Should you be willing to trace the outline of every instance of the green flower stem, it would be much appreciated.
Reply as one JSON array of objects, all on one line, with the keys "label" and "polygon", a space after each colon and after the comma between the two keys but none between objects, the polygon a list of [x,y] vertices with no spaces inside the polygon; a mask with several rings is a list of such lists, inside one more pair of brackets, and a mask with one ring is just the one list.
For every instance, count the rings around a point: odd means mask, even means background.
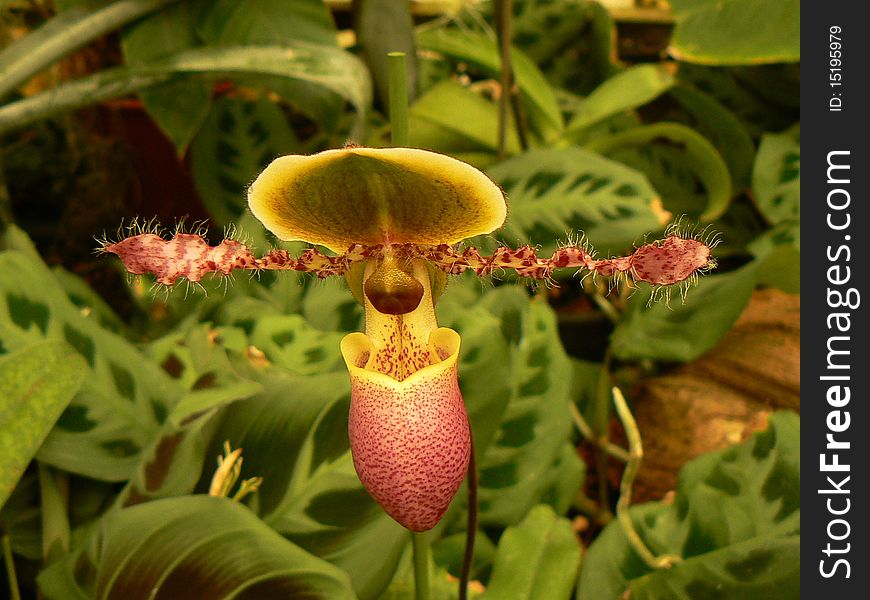
[{"label": "green flower stem", "polygon": [[500,69],[499,124],[497,146],[499,159],[504,159],[506,155],[507,132],[509,125],[509,111],[513,85],[513,72],[511,60],[511,32],[512,0],[497,0],[496,4],[497,24],[497,36],[501,62]]},{"label": "green flower stem", "polygon": [[458,600],[467,600],[468,588],[472,564],[477,525],[478,507],[478,477],[473,439],[472,435],[467,479],[468,493],[468,510],[466,542],[461,569],[459,584]]},{"label": "green flower stem", "polygon": [[430,573],[429,571],[430,549],[428,537],[428,532],[412,532],[413,554],[415,582],[415,600],[430,600],[431,596],[430,591]]},{"label": "green flower stem", "polygon": [[95,39],[178,0],[121,0],[97,9],[72,9],[55,16],[38,29],[5,49],[0,55],[0,69],[5,73],[0,80],[0,99],[62,57],[86,45]]},{"label": "green flower stem", "polygon": [[607,476],[609,468],[607,453],[601,449],[609,445],[609,428],[611,412],[610,406],[611,388],[611,377],[610,373],[611,361],[611,350],[609,346],[604,357],[599,375],[595,398],[595,418],[593,428],[594,435],[598,443],[594,453],[596,461],[596,467],[598,475],[598,486],[600,510],[604,520],[609,521],[612,516],[610,508],[611,504],[609,488],[609,480]]},{"label": "green flower stem", "polygon": [[11,600],[21,600],[21,598],[18,586],[17,578],[11,546],[11,542],[9,537],[0,521],[0,544],[2,544],[2,552],[5,563],[10,592],[10,596]]},{"label": "green flower stem", "polygon": [[628,452],[621,447],[608,441],[600,439],[594,432],[577,407],[572,403],[569,408],[574,423],[581,435],[587,440],[611,456],[623,462],[627,462],[630,457]]},{"label": "green flower stem", "polygon": [[635,528],[629,510],[632,492],[632,487],[641,463],[643,456],[642,442],[636,422],[620,390],[612,387],[614,405],[625,430],[629,444],[629,459],[624,470],[620,485],[620,497],[616,506],[617,517],[625,534],[634,550],[649,567],[654,569],[667,568],[682,560],[679,556],[671,555],[656,556],[648,549]]},{"label": "green flower stem", "polygon": [[409,146],[408,104],[406,58],[404,52],[390,52],[388,56],[389,96],[389,114],[391,129],[391,142],[394,147],[405,147]]}]

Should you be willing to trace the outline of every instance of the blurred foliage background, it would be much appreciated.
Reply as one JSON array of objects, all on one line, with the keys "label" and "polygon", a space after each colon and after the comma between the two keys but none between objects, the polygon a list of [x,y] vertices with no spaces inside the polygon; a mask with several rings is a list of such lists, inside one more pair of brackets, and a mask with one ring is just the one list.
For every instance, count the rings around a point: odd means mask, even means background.
[{"label": "blurred foliage background", "polygon": [[[6,566],[0,581],[4,594],[14,578],[23,597],[94,598],[199,597],[400,599],[414,594],[408,535],[369,498],[354,474],[346,437],[349,384],[337,346],[343,334],[362,328],[362,312],[341,281],[318,281],[291,272],[205,281],[201,288],[152,293],[148,277],[127,277],[117,261],[93,254],[94,240],[134,218],[203,221],[213,244],[228,230],[260,251],[279,246],[298,253],[304,246],[278,242],[246,211],[245,186],[276,156],[339,147],[347,141],[387,146],[386,52],[409,53],[410,144],[455,156],[484,170],[508,192],[511,213],[505,229],[474,242],[481,249],[528,243],[547,251],[582,230],[601,255],[624,253],[677,218],[721,233],[717,270],[681,299],[650,303],[651,289],[610,289],[606,282],[567,277],[552,287],[454,276],[437,308],[440,322],[463,335],[460,381],[473,425],[480,475],[480,519],[472,595],[490,599],[798,598],[799,592],[799,264],[800,246],[799,3],[795,0],[686,0],[595,3],[581,0],[445,1],[323,0],[4,0],[0,17],[0,436],[0,517]],[[635,553],[614,517],[624,436],[609,407],[613,383],[627,391],[647,448],[630,515],[650,550],[683,557],[671,570],[653,570]],[[465,496],[462,491],[433,535],[435,597],[454,598],[464,540]],[[241,478],[264,477],[261,489],[240,502],[204,495],[226,441],[245,450]],[[511,62],[512,82],[503,78],[503,56]]]}]

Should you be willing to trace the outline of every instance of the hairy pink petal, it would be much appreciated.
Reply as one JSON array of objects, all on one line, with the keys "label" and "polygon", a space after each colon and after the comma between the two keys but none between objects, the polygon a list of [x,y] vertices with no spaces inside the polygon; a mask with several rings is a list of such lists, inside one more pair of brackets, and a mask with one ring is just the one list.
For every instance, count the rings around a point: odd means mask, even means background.
[{"label": "hairy pink petal", "polygon": [[166,240],[155,234],[145,233],[127,238],[119,242],[105,245],[104,250],[119,256],[130,273],[137,274],[154,273],[159,283],[171,285],[180,277],[184,277],[193,282],[199,281],[207,272],[219,272],[226,274],[237,268],[251,268],[257,262],[249,250],[241,243],[233,240],[225,240],[217,246],[209,246],[199,235],[178,233],[170,240]]},{"label": "hairy pink petal", "polygon": [[659,244],[647,244],[638,249],[631,257],[631,273],[635,280],[645,281],[652,284],[665,286],[674,284],[688,279],[694,274],[708,267],[711,261],[711,251],[709,247],[699,240],[682,238],[675,236],[670,236]]},{"label": "hairy pink petal", "polygon": [[247,247],[235,240],[225,240],[217,246],[209,246],[200,235],[178,234],[168,241],[155,234],[145,233],[127,238],[119,242],[105,244],[102,250],[116,254],[122,259],[129,272],[136,274],[154,273],[159,283],[171,285],[181,277],[197,282],[207,273],[227,274],[236,269],[293,270],[312,273],[319,277],[344,274],[353,263],[392,254],[409,260],[422,259],[431,262],[448,274],[458,274],[470,269],[482,276],[501,270],[511,269],[521,276],[537,279],[548,279],[556,269],[588,270],[607,278],[622,272],[635,281],[643,281],[653,285],[668,286],[686,281],[714,266],[710,245],[701,240],[674,235],[640,246],[631,255],[596,260],[590,251],[581,246],[570,245],[559,248],[548,258],[537,257],[536,250],[526,245],[516,249],[501,246],[490,256],[483,256],[474,248],[457,249],[449,245],[423,246],[414,244],[372,245],[354,244],[341,256],[326,256],[314,248],[307,249],[296,259],[283,250],[274,250],[259,258],[254,257]]}]

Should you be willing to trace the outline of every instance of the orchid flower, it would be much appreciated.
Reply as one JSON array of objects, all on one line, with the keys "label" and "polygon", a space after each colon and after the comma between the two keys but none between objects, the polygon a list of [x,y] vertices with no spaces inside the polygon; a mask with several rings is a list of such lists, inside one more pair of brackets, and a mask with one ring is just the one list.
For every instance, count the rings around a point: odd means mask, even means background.
[{"label": "orchid flower", "polygon": [[308,271],[320,276],[345,275],[352,293],[365,308],[365,332],[350,333],[341,341],[341,351],[351,379],[349,435],[354,465],[363,485],[392,518],[412,531],[425,531],[437,525],[465,477],[471,453],[471,432],[458,381],[459,333],[437,325],[434,305],[445,287],[446,275],[471,270],[482,276],[511,268],[522,276],[548,280],[555,269],[584,269],[606,277],[617,275],[662,287],[687,282],[714,265],[707,242],[670,231],[662,241],[645,244],[626,257],[596,260],[587,248],[573,244],[561,247],[549,258],[539,258],[528,245],[515,250],[502,246],[491,256],[483,256],[472,247],[460,248],[462,240],[499,229],[507,216],[507,202],[500,188],[476,168],[441,154],[410,148],[373,149],[352,146],[308,156],[284,156],[273,161],[252,184],[247,195],[251,212],[281,240],[299,240],[327,248],[333,256],[312,248],[295,259],[282,249],[257,258],[241,243],[232,239],[210,247],[199,235],[179,233],[169,240],[147,231],[103,247],[121,257],[131,274],[154,273],[159,283],[173,285],[181,276],[195,282],[210,272],[228,274],[235,269]]}]

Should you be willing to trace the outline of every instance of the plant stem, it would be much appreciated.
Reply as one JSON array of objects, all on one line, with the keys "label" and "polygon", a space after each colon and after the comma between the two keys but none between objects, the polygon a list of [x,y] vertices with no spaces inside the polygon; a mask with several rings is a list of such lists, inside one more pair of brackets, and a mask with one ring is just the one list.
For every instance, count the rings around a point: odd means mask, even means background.
[{"label": "plant stem", "polygon": [[388,54],[389,76],[389,115],[391,127],[391,142],[394,147],[405,147],[409,146],[408,103],[406,61],[405,53],[400,52],[392,52]]},{"label": "plant stem", "polygon": [[603,513],[610,515],[610,500],[608,474],[608,460],[607,453],[602,450],[609,442],[610,400],[610,349],[608,346],[600,371],[595,400],[595,413],[594,434],[598,442],[595,454],[598,479],[599,502]]},{"label": "plant stem", "polygon": [[574,423],[581,435],[587,440],[611,456],[626,463],[629,459],[629,453],[621,447],[608,441],[599,439],[583,416],[580,412],[576,405],[572,403],[569,408]]},{"label": "plant stem", "polygon": [[624,470],[620,485],[620,497],[616,506],[617,517],[625,534],[634,550],[649,567],[654,569],[667,568],[682,560],[679,556],[671,555],[656,556],[648,549],[635,528],[629,510],[631,502],[632,487],[643,457],[642,443],[639,430],[631,412],[619,388],[612,387],[613,401],[618,415],[624,427],[629,444],[629,459]]},{"label": "plant stem", "polygon": [[496,33],[500,56],[500,86],[501,92],[499,98],[499,126],[498,130],[497,155],[500,160],[506,157],[507,134],[509,125],[508,121],[513,85],[513,72],[511,58],[511,22],[513,7],[513,0],[497,0],[495,5],[496,11]]},{"label": "plant stem", "polygon": [[415,582],[415,600],[431,600],[430,590],[429,559],[430,550],[428,536],[428,532],[412,532],[413,554]]},{"label": "plant stem", "polygon": [[478,507],[478,478],[474,445],[472,436],[467,478],[468,492],[468,510],[466,542],[460,576],[458,600],[467,600],[468,587],[472,565],[477,525]]},{"label": "plant stem", "polygon": [[4,74],[0,81],[0,98],[5,96],[35,75],[62,57],[86,45],[91,41],[178,0],[120,0],[95,10],[72,9],[55,16],[38,29],[5,49],[0,55],[0,65]]},{"label": "plant stem", "polygon": [[595,283],[584,279],[581,285],[584,291],[590,296],[593,301],[607,318],[614,324],[618,325],[622,321],[622,316],[620,312],[614,305],[601,291]]},{"label": "plant stem", "polygon": [[10,595],[11,600],[21,600],[12,551],[10,538],[0,521],[0,544],[2,544],[2,553],[6,567],[7,577],[9,583]]}]

